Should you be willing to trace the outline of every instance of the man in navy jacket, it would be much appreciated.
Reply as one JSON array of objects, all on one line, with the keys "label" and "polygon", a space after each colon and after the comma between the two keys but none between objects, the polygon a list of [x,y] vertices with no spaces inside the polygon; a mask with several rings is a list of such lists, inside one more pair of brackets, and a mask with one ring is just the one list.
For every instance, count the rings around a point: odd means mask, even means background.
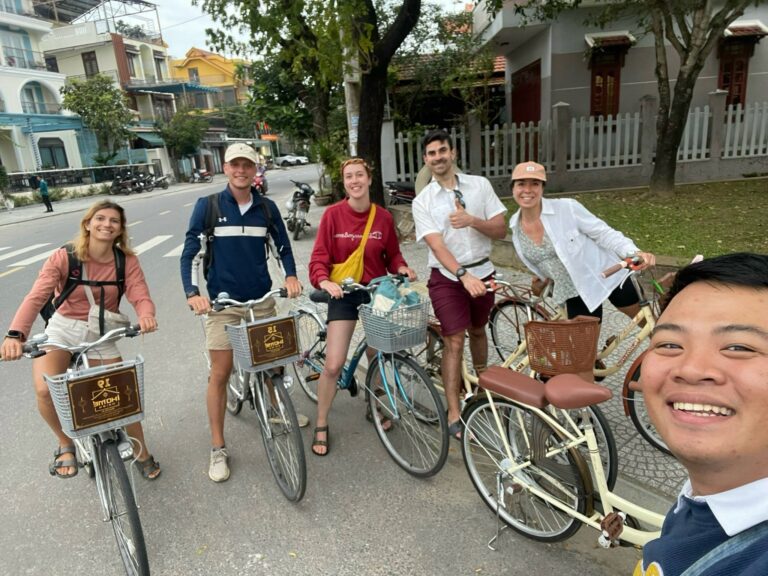
[{"label": "man in navy jacket", "polygon": [[[206,250],[212,250],[212,259],[207,278],[207,291],[210,298],[227,291],[230,298],[241,301],[261,298],[273,288],[267,264],[268,236],[273,239],[286,275],[285,287],[290,298],[298,296],[302,289],[296,275],[296,268],[288,236],[277,206],[270,200],[253,192],[252,185],[258,159],[256,151],[245,143],[232,144],[226,151],[224,170],[229,182],[227,188],[215,198],[219,206],[219,216],[213,232],[213,241],[208,243]],[[216,482],[226,481],[230,474],[227,451],[223,432],[227,393],[226,389],[233,365],[233,353],[224,328],[225,324],[238,324],[248,311],[241,308],[232,308],[212,313],[209,298],[201,296],[194,270],[195,257],[201,249],[200,235],[205,231],[208,197],[199,198],[193,210],[181,258],[181,275],[187,302],[196,314],[209,314],[206,323],[206,344],[212,361],[207,394],[207,404],[212,444],[209,469],[209,477]],[[257,317],[275,316],[274,301],[270,300],[255,310]]]}]

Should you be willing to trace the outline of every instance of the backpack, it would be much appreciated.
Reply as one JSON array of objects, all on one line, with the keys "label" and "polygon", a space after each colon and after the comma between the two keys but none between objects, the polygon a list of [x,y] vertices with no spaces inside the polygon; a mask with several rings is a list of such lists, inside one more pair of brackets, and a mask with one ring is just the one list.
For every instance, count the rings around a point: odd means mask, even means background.
[{"label": "backpack", "polygon": [[[51,317],[60,306],[79,285],[85,285],[97,287],[112,286],[118,286],[118,305],[125,291],[125,253],[115,245],[113,249],[115,258],[116,280],[110,281],[83,280],[82,262],[75,256],[73,244],[66,244],[61,247],[66,249],[68,258],[68,276],[62,291],[55,298],[52,294],[40,311],[40,315],[44,321],[46,328]],[[103,292],[101,303],[103,307]]]},{"label": "backpack", "polygon": [[[208,278],[208,272],[213,262],[213,249],[212,244],[215,238],[214,234],[214,230],[221,216],[220,200],[222,192],[210,194],[207,198],[204,234],[206,238],[206,249],[203,258],[203,274],[206,281]],[[270,231],[272,227],[272,216],[271,211],[268,207],[266,202],[259,194],[252,194],[254,201],[258,198],[266,219],[267,225],[267,231],[266,242],[268,251],[267,255],[268,257],[271,243]]]}]

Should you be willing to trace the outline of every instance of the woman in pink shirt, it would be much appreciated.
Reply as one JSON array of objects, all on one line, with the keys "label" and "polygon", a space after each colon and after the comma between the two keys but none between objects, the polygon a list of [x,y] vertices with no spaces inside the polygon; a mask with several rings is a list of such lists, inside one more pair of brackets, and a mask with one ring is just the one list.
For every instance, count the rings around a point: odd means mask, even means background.
[{"label": "woman in pink shirt", "polygon": [[[342,163],[341,171],[347,198],[328,208],[322,216],[309,265],[309,275],[312,286],[330,293],[327,318],[327,344],[325,365],[318,382],[318,412],[312,447],[313,454],[324,457],[329,451],[328,415],[336,392],[336,383],[345,362],[358,317],[358,306],[369,301],[367,292],[344,293],[340,285],[330,279],[333,265],[343,263],[361,244],[372,207],[369,190],[372,179],[371,169],[362,158],[351,158]],[[405,274],[413,281],[416,274],[407,264],[401,253],[392,215],[380,206],[375,212],[365,246],[361,284],[366,285],[373,279],[391,273]],[[349,389],[352,395],[357,394],[357,389]],[[387,430],[392,423],[382,423]]]},{"label": "woman in pink shirt", "polygon": [[[79,233],[72,243],[74,255],[83,265],[83,271],[89,281],[116,281],[115,248],[125,253],[125,276],[124,295],[135,309],[143,334],[157,329],[154,306],[137,257],[129,247],[125,213],[122,207],[112,201],[102,201],[93,205],[82,218]],[[29,334],[36,317],[51,295],[61,293],[69,275],[69,260],[66,248],[61,248],[53,253],[44,264],[32,288],[20,306],[0,347],[3,360],[16,360],[22,356],[22,344]],[[70,438],[64,434],[43,376],[61,374],[67,370],[71,355],[64,350],[52,350],[33,360],[33,378],[39,412],[57,437],[59,445],[49,468],[50,474],[62,478],[72,478],[78,471],[74,446]],[[80,283],[59,306],[45,329],[50,340],[72,346],[95,339],[88,329],[88,317],[91,304],[84,286]],[[139,442],[140,450],[136,463],[144,478],[156,479],[161,471],[159,465],[147,450],[141,423],[126,426],[128,434]],[[113,341],[91,349],[87,352],[91,366],[120,362],[122,359]],[[118,313],[120,293],[116,284],[90,289],[97,305],[103,296],[104,309]]]}]

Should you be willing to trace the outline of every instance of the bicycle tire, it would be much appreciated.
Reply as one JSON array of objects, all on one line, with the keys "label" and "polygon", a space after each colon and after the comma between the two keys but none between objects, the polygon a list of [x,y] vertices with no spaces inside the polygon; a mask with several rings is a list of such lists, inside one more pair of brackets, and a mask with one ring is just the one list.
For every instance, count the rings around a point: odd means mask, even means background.
[{"label": "bicycle tire", "polygon": [[[421,478],[433,476],[443,467],[447,458],[449,441],[447,419],[439,394],[424,369],[411,356],[395,353],[376,357],[369,366],[366,376],[366,395],[376,432],[385,448],[394,461],[409,474]],[[384,430],[384,416],[391,422],[390,429]],[[376,389],[385,390],[384,394],[378,396],[374,393]],[[381,374],[383,358],[384,381],[377,377]],[[398,378],[403,391],[395,384]]]},{"label": "bicycle tire", "polygon": [[325,330],[325,326],[315,315],[302,310],[295,319],[299,342],[303,348],[301,358],[293,363],[294,374],[304,392],[313,402],[317,403],[317,392],[319,377],[324,367],[326,344],[325,339],[320,337],[320,333]]},{"label": "bicycle tire", "polygon": [[[256,375],[260,398],[257,410],[262,430],[262,438],[269,463],[278,486],[288,500],[292,502],[298,502],[303,498],[306,488],[306,463],[303,442],[294,407],[287,391],[281,382],[276,383],[260,373]],[[261,405],[263,403],[267,416],[265,421]],[[270,393],[270,387],[274,392],[274,397]]]},{"label": "bicycle tire", "polygon": [[303,227],[304,221],[302,220],[297,222],[293,231],[293,240],[295,241],[299,240],[302,230],[303,232]]},{"label": "bicycle tire", "polygon": [[[643,439],[656,449],[668,455],[673,456],[667,445],[658,433],[655,427],[651,421],[647,411],[642,392],[634,390],[630,387],[626,391],[627,399],[627,404],[630,418],[634,426]],[[639,364],[630,378],[633,382],[639,382],[641,370],[641,366]]]},{"label": "bicycle tire", "polygon": [[[474,486],[483,501],[495,515],[498,501],[497,474],[501,474],[504,497],[498,509],[499,517],[510,527],[524,536],[538,541],[555,542],[569,538],[581,527],[580,521],[529,491],[526,485],[534,485],[569,507],[583,514],[586,508],[584,483],[578,468],[574,449],[562,451],[549,458],[542,456],[534,460],[530,447],[545,442],[544,447],[557,440],[554,430],[536,414],[502,398],[494,403],[507,435],[513,462],[509,462],[489,401],[482,399],[470,405],[465,412],[466,427],[462,437],[462,452],[466,468]],[[529,466],[517,470],[512,477],[504,471],[508,465],[520,465],[525,463]]]},{"label": "bicycle tire", "polygon": [[149,576],[150,572],[143,532],[133,491],[124,463],[113,440],[108,440],[100,445],[100,456],[101,478],[106,506],[120,554],[126,573],[130,576]]},{"label": "bicycle tire", "polygon": [[530,308],[533,320],[549,320],[548,316],[539,308],[516,299],[510,298],[501,301],[495,304],[490,313],[489,321],[493,345],[499,358],[503,362],[514,352],[525,339],[524,326],[528,321],[528,312]]},{"label": "bicycle tire", "polygon": [[427,338],[424,344],[410,349],[409,352],[419,365],[423,367],[433,382],[442,387],[441,365],[442,361],[442,353],[444,345],[442,337],[436,328],[431,325],[427,325]]},{"label": "bicycle tire", "polygon": [[243,404],[249,395],[249,382],[250,374],[233,366],[227,386],[227,398],[226,405],[227,409],[231,414],[236,416],[241,412]]}]

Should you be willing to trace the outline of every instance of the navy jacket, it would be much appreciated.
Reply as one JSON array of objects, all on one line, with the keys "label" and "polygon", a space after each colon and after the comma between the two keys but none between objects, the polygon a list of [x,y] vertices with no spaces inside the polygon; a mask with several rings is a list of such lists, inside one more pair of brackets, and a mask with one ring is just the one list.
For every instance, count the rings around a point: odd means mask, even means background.
[{"label": "navy jacket", "polygon": [[[252,190],[253,205],[242,215],[235,199],[228,187],[221,193],[220,204],[221,216],[214,230],[214,241],[208,245],[208,250],[213,250],[213,262],[208,273],[207,290],[209,297],[213,298],[221,292],[227,292],[231,298],[241,301],[260,298],[271,289],[272,284],[267,265],[266,248],[267,224],[266,215],[261,203],[265,203],[271,214],[271,226],[269,233],[277,248],[286,276],[296,276],[296,268],[287,232],[281,216],[275,203]],[[181,276],[185,294],[197,288],[198,279],[192,275],[193,261],[201,246],[199,236],[205,228],[206,220],[207,196],[198,199],[191,216],[181,257]]]}]

